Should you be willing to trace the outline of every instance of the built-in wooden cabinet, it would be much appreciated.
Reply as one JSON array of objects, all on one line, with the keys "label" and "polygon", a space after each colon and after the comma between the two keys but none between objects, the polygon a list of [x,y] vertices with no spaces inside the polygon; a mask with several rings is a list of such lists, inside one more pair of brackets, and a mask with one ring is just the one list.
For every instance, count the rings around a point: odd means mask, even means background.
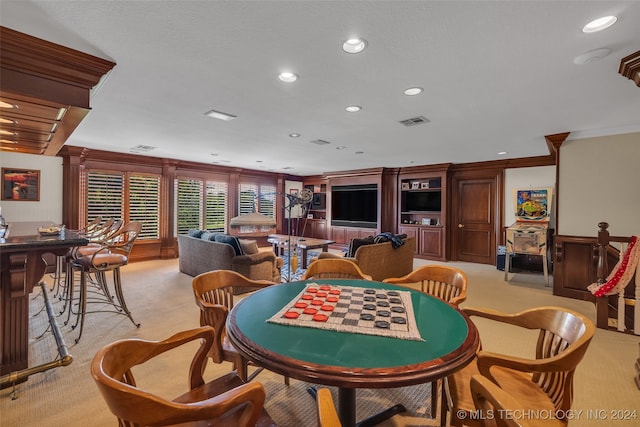
[{"label": "built-in wooden cabinet", "polygon": [[303,216],[300,220],[299,231],[300,235],[311,238],[324,239],[328,239],[326,197],[327,187],[326,180],[322,178],[317,177],[307,180],[303,183],[305,190],[309,190],[313,193],[313,197],[310,203],[304,206]]},{"label": "built-in wooden cabinet", "polygon": [[415,253],[417,257],[438,260],[446,260],[446,217],[447,195],[447,172],[448,166],[403,168],[399,176],[398,184],[399,188],[398,213],[399,222],[398,227],[398,232],[415,238],[416,244]]},{"label": "built-in wooden cabinet", "polygon": [[300,232],[302,236],[311,238],[322,239],[327,239],[327,223],[326,219],[307,219],[301,219],[301,228]]},{"label": "built-in wooden cabinet", "polygon": [[356,238],[361,239],[370,236],[374,236],[380,232],[376,229],[367,228],[349,227],[336,226],[332,226],[330,239],[335,241],[337,244],[341,244],[348,245],[352,239]]}]

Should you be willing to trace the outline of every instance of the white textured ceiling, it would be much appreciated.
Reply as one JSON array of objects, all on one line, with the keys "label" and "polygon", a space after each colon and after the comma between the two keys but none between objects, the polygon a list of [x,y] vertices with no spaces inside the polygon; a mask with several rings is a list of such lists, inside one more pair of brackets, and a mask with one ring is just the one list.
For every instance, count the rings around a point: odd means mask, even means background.
[{"label": "white textured ceiling", "polygon": [[[352,169],[482,161],[549,154],[543,135],[571,132],[570,139],[640,131],[640,88],[617,73],[620,59],[640,49],[640,1],[64,1],[1,1],[1,25],[118,63],[91,98],[92,111],[71,136],[66,144],[126,153],[139,144],[156,147],[149,155],[302,175]],[[590,20],[610,13],[620,17],[616,25],[600,33],[583,34],[580,29]],[[356,35],[369,40],[368,49],[356,56],[341,52],[342,41]],[[585,52],[603,47],[613,50],[607,58],[583,65],[574,65],[573,58]],[[227,123],[203,115],[213,108],[239,117]],[[283,84],[276,76],[285,69],[301,75],[297,83]],[[397,121],[422,115],[431,122],[407,128]],[[425,93],[411,98],[402,94],[404,88],[422,86]],[[354,104],[364,107],[360,113],[347,113],[343,107]],[[319,138],[332,143],[321,147],[308,142]],[[294,131],[303,135],[295,140],[287,136]]]}]

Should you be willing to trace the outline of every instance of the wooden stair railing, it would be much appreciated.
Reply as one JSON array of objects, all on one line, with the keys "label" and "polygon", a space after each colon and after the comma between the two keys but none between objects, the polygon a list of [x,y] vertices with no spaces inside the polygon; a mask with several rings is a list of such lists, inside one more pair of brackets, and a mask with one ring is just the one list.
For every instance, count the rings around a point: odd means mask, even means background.
[{"label": "wooden stair railing", "polygon": [[[628,285],[617,293],[617,304],[610,303],[616,295],[607,295],[595,298],[596,304],[596,324],[598,328],[613,330],[640,335],[640,282],[640,263],[637,264],[635,273]],[[611,270],[608,266],[608,258],[612,252],[622,259],[633,238],[629,237],[611,236],[608,230],[609,224],[605,222],[600,222],[597,240],[597,286],[605,283]],[[617,315],[613,318],[618,326],[610,326],[611,312]],[[611,243],[620,243],[620,249],[613,247]],[[628,313],[628,308],[632,313]]]}]

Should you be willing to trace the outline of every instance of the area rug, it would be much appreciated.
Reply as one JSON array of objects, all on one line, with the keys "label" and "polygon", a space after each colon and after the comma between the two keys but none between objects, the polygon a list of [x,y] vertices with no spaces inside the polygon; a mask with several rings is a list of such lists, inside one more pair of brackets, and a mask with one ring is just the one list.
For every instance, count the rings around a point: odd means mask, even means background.
[{"label": "area rug", "polygon": [[[283,261],[283,265],[281,269],[281,280],[283,283],[288,282],[300,280],[306,271],[307,270],[301,268],[302,263],[300,258],[300,254],[298,254],[298,263],[297,268],[293,271],[289,272],[289,256],[286,250],[280,257]],[[307,265],[315,258],[319,256],[319,252],[308,251],[307,256]],[[289,275],[291,276],[289,279]]]},{"label": "area rug", "polygon": [[[430,417],[430,387],[424,383],[420,385],[388,389],[356,389],[356,420],[362,420],[396,404],[401,403],[406,407],[407,411],[401,415],[397,415],[379,425],[381,427],[398,427],[435,426],[439,425],[439,420]],[[290,386],[286,386],[282,376],[265,370],[256,377],[255,381],[261,382],[265,388],[267,396],[265,407],[279,427],[316,427],[316,403],[307,391],[309,387],[325,387],[331,390],[334,402],[338,403],[338,388],[331,386],[324,386],[291,379]]]}]

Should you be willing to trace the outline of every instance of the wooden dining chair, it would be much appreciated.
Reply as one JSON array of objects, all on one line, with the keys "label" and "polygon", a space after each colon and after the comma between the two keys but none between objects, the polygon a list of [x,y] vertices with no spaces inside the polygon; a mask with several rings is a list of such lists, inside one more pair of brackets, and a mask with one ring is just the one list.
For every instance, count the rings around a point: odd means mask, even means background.
[{"label": "wooden dining chair", "polygon": [[[214,363],[231,362],[242,381],[250,381],[263,370],[260,368],[248,376],[248,362],[233,346],[228,339],[225,326],[227,317],[234,305],[234,287],[243,287],[262,288],[276,284],[265,280],[252,280],[232,270],[216,270],[200,274],[191,281],[196,303],[200,310],[200,326],[211,326],[214,330],[214,341],[209,352],[209,356]],[[285,375],[285,383],[289,385],[289,379]]]},{"label": "wooden dining chair", "polygon": [[[170,425],[191,426],[210,425],[232,427],[276,426],[264,408],[265,390],[259,382],[245,383],[233,372],[208,382],[203,379],[204,366],[209,352],[216,338],[212,327],[203,327],[177,333],[162,341],[154,341],[135,338],[121,340],[107,345],[98,351],[91,363],[91,375],[110,410],[118,419],[120,426],[165,426]],[[200,345],[197,349],[190,365],[187,391],[172,400],[137,385],[133,370],[151,360],[157,356],[163,356],[172,350],[199,341]],[[171,376],[173,372],[156,371],[158,376]]]},{"label": "wooden dining chair", "polygon": [[[400,278],[388,278],[382,281],[386,283],[401,285],[419,284],[421,291],[445,301],[457,307],[461,303],[466,300],[467,282],[467,275],[461,270],[450,266],[433,264],[419,267],[415,269],[410,273]],[[438,397],[438,380],[431,383],[431,390],[430,394],[431,398],[430,414],[434,419],[437,413]]]},{"label": "wooden dining chair", "polygon": [[343,427],[338,416],[331,392],[328,388],[318,388],[316,392],[317,420],[317,427]]},{"label": "wooden dining chair", "polygon": [[358,265],[351,261],[338,258],[329,258],[325,259],[317,259],[311,263],[303,276],[301,280],[333,278],[348,279],[357,279],[372,280],[371,276],[362,272]]},{"label": "wooden dining chair", "polygon": [[[484,376],[480,375],[472,375],[470,382],[470,389],[476,410],[476,414],[480,418],[482,427],[533,427],[532,417],[517,416],[522,406],[514,397]],[[553,417],[545,417],[539,421],[546,427],[561,427],[567,424]]]},{"label": "wooden dining chair", "polygon": [[[515,326],[527,330],[539,331],[534,356],[529,358],[512,356],[480,350],[472,363],[447,378],[442,404],[444,409],[446,402],[450,410],[451,422],[454,426],[471,425],[481,425],[480,420],[473,420],[470,413],[476,410],[470,387],[471,378],[475,375],[484,375],[520,403],[518,408],[527,411],[546,411],[550,413],[566,414],[571,407],[573,398],[573,379],[576,367],[583,357],[595,332],[595,324],[585,316],[569,309],[557,307],[538,307],[515,314],[509,314],[487,309],[467,308],[461,309],[470,316],[477,316]],[[568,420],[560,419],[561,425],[566,425]],[[441,422],[445,421],[446,415],[443,410]]]},{"label": "wooden dining chair", "polygon": [[443,265],[430,264],[419,267],[415,269],[410,273],[400,278],[388,278],[382,281],[386,283],[403,285],[410,284],[419,284],[421,291],[450,303],[457,307],[461,303],[466,300],[467,284],[467,276],[463,271],[454,267]]}]

